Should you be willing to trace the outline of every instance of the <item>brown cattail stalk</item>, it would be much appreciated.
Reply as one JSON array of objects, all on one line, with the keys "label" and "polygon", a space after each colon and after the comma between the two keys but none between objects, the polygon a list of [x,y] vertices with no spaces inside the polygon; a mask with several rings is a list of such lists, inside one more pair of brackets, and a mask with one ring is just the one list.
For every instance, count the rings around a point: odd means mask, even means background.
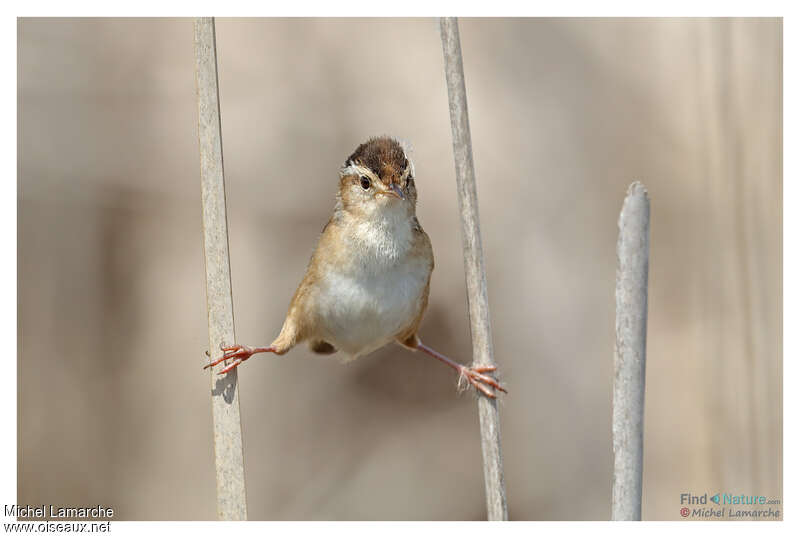
[{"label": "brown cattail stalk", "polygon": [[[224,182],[214,18],[197,18],[194,25],[199,136],[207,303],[209,336],[209,348],[212,354],[219,352],[221,345],[230,345],[235,341]],[[218,518],[222,520],[245,520],[247,517],[237,371],[233,370],[223,377],[217,376],[212,367],[211,375]]]},{"label": "brown cattail stalk", "polygon": [[619,219],[619,236],[617,246],[618,266],[616,278],[616,342],[614,360],[613,418],[612,433],[613,437],[614,465],[612,504],[612,520],[641,520],[646,349],[650,204],[647,192],[641,183],[635,182],[629,187]]},{"label": "brown cattail stalk", "polygon": [[[457,20],[453,18],[441,18],[440,23],[453,141],[458,196],[462,228],[462,239],[473,349],[473,364],[483,366],[494,366],[486,280],[479,225],[477,194],[468,117],[463,66]],[[478,401],[488,520],[508,520],[508,514],[503,472],[498,409],[496,400],[479,395]]]}]

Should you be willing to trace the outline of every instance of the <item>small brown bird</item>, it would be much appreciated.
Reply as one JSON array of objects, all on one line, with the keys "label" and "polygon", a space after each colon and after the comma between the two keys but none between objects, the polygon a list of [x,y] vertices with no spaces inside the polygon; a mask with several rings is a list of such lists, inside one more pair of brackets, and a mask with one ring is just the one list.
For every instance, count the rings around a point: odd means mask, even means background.
[{"label": "small brown bird", "polygon": [[212,367],[226,360],[233,360],[218,372],[226,374],[256,353],[270,352],[282,355],[299,343],[307,341],[314,352],[322,354],[341,352],[350,360],[374,351],[393,341],[413,351],[421,351],[447,364],[459,373],[459,383],[465,380],[487,397],[496,398],[495,389],[507,392],[490,374],[496,367],[469,367],[458,363],[423,344],[417,334],[428,302],[431,275],[434,265],[431,242],[415,217],[417,194],[413,164],[400,143],[388,137],[378,137],[361,144],[346,160],[339,174],[339,189],[333,215],[323,230],[304,277],[293,297],[281,332],[268,348],[237,345],[222,348],[224,355],[204,367]]}]

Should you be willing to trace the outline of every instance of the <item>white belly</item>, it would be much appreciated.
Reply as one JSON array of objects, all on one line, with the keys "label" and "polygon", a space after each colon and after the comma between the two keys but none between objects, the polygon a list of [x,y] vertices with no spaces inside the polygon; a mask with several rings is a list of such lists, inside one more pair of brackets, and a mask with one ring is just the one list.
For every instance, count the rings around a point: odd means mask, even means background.
[{"label": "white belly", "polygon": [[419,312],[421,298],[429,276],[429,270],[425,263],[410,261],[377,270],[369,270],[327,273],[319,287],[319,294],[316,298],[321,320],[322,337],[351,359],[378,349],[390,342],[413,321]]}]

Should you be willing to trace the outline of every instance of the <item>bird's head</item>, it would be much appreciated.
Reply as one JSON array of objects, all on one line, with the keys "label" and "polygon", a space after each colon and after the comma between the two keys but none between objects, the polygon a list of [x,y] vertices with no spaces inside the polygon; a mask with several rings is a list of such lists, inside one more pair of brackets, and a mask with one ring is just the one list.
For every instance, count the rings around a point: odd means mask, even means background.
[{"label": "bird's head", "polygon": [[397,141],[388,137],[378,137],[370,139],[358,147],[346,160],[340,172],[340,186],[339,195],[342,206],[347,211],[366,217],[388,212],[393,213],[414,215],[417,194],[414,182],[414,169],[413,164],[406,154],[405,148]]}]

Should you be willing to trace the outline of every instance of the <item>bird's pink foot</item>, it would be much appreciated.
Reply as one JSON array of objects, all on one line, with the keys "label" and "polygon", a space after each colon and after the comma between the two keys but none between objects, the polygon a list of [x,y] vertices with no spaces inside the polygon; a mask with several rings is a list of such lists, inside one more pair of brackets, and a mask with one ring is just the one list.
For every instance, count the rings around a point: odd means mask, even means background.
[{"label": "bird's pink foot", "polygon": [[455,369],[459,374],[459,386],[463,387],[464,380],[471,385],[479,392],[492,399],[496,398],[496,394],[493,388],[501,391],[507,393],[507,390],[494,378],[486,374],[497,371],[497,366],[465,366],[453,360],[433,349],[425,345],[417,338],[415,342],[411,342],[403,345],[417,349],[437,359]]},{"label": "bird's pink foot", "polygon": [[227,373],[235,368],[240,364],[248,359],[254,354],[268,352],[273,352],[276,350],[271,347],[260,347],[252,348],[248,346],[238,345],[234,345],[225,347],[221,346],[221,350],[225,352],[222,357],[211,362],[205,365],[204,369],[214,366],[228,359],[234,360],[217,373],[221,375]]},{"label": "bird's pink foot", "polygon": [[497,369],[495,366],[482,366],[468,367],[462,365],[459,369],[460,378],[459,379],[459,386],[465,380],[481,393],[490,398],[496,398],[496,394],[492,388],[507,393],[507,390],[495,379],[485,374],[493,372]]}]

